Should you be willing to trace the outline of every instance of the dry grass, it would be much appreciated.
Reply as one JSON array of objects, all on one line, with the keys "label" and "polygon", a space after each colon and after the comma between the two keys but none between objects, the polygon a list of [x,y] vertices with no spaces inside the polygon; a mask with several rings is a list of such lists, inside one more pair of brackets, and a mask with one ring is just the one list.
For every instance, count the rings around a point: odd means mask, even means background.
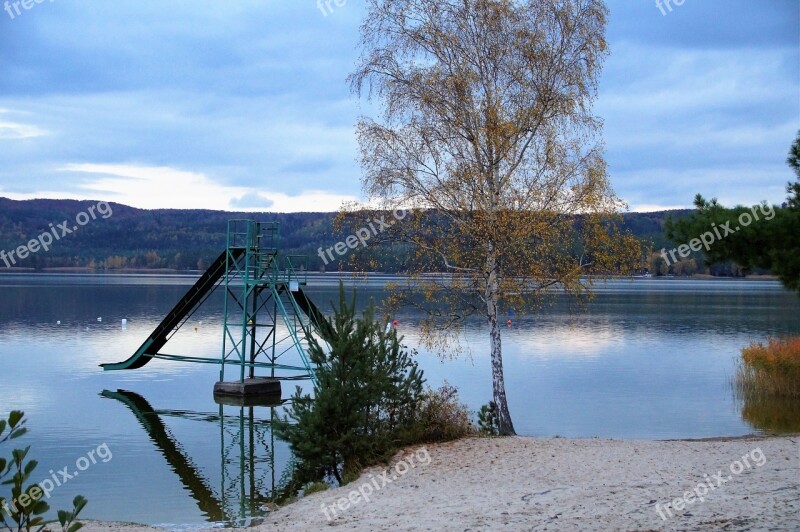
[{"label": "dry grass", "polygon": [[418,444],[450,441],[474,435],[476,432],[470,421],[470,413],[467,407],[460,402],[457,389],[445,381],[444,385],[438,390],[428,390],[424,395],[416,413],[415,420],[407,438],[407,444]]},{"label": "dry grass", "polygon": [[737,391],[741,394],[752,398],[759,397],[780,397],[800,400],[800,336],[782,339],[770,339],[766,344],[758,343],[751,344],[742,350],[742,364],[737,368],[736,383]]}]

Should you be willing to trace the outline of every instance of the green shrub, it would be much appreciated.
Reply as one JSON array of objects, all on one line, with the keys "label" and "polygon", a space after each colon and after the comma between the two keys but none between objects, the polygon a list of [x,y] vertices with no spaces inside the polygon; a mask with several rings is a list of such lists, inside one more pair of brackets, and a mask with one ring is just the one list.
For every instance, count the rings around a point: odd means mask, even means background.
[{"label": "green shrub", "polygon": [[[0,523],[9,530],[20,532],[24,530],[29,532],[36,526],[40,532],[45,527],[44,514],[49,510],[49,506],[43,499],[44,493],[39,485],[29,483],[29,478],[39,463],[35,459],[25,462],[31,446],[21,449],[14,449],[10,460],[0,457],[0,480],[3,485],[11,485],[11,498],[0,497]],[[20,411],[12,411],[6,420],[0,419],[0,444],[21,437],[26,433],[24,413]],[[76,496],[73,500],[73,508],[71,512],[60,510],[56,513],[63,532],[75,532],[84,525],[75,520],[88,501],[83,496]],[[11,518],[13,525],[7,521],[7,516]],[[11,475],[10,479],[2,480]]]}]

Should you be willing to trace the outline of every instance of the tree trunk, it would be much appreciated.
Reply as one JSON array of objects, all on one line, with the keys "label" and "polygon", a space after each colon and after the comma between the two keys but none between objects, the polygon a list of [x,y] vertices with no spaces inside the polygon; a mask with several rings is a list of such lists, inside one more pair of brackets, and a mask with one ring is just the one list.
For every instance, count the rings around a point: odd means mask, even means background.
[{"label": "tree trunk", "polygon": [[493,389],[493,400],[497,408],[500,434],[504,436],[512,436],[516,434],[508,408],[504,379],[504,372],[501,347],[501,330],[498,321],[498,315],[499,285],[496,270],[496,259],[493,252],[490,252],[488,260],[489,274],[486,290],[487,315],[490,329],[492,377]]}]

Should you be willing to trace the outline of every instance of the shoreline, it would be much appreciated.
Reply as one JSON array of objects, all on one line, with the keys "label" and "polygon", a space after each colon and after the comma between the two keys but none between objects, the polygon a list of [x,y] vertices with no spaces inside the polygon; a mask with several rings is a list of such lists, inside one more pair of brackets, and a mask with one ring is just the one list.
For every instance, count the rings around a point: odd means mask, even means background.
[{"label": "shoreline", "polygon": [[[34,276],[38,275],[93,276],[99,277],[110,276],[153,276],[197,278],[206,270],[181,270],[169,268],[144,268],[94,269],[83,267],[65,267],[36,269],[32,268],[0,268],[0,276]],[[714,276],[707,274],[694,274],[689,276],[679,276],[671,275],[648,277],[644,275],[614,276],[607,279],[594,279],[601,282],[634,281],[650,282],[657,281],[685,281],[738,282],[742,281],[753,282],[780,282],[780,277],[773,275],[766,275],[752,274],[742,277],[732,277]],[[356,278],[362,280],[371,277],[378,279],[384,278],[391,279],[404,279],[409,277],[405,274],[378,272],[328,271],[330,272],[309,271],[305,273],[311,280]],[[437,274],[423,274],[423,276]]]},{"label": "shoreline", "polygon": [[[703,530],[800,529],[800,435],[779,436],[752,435],[748,436],[664,441],[516,437],[502,438],[469,438],[447,443],[415,447],[399,452],[388,465],[370,468],[349,485],[309,495],[266,515],[254,530],[328,530],[332,525],[349,530]],[[86,532],[151,532],[157,529],[145,526],[86,521]]]}]

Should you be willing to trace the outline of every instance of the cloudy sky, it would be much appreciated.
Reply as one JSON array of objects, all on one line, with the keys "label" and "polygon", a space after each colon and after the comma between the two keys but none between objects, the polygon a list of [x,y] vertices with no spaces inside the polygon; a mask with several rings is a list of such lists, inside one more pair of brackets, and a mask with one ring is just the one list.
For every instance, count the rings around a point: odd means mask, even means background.
[{"label": "cloudy sky", "polygon": [[[354,125],[359,114],[373,114],[376,109],[352,96],[344,80],[354,65],[363,1],[352,0],[323,14],[316,0],[34,0],[25,6],[0,1],[0,69],[0,196],[16,199],[44,198],[105,199],[144,208],[198,208],[294,212],[336,210],[342,201],[362,198]],[[782,202],[791,173],[783,161],[800,126],[800,3],[796,0],[689,0],[659,9],[653,0],[607,0],[611,11],[608,32],[610,51],[595,112],[605,120],[607,158],[614,188],[634,211],[690,206],[696,192],[729,203]]]}]

